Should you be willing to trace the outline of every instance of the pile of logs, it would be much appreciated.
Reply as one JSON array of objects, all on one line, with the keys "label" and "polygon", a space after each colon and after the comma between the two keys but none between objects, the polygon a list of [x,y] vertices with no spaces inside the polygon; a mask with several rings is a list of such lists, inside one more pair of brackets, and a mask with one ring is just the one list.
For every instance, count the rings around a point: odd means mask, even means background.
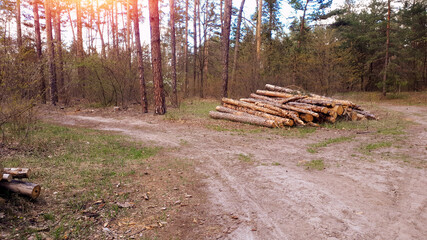
[{"label": "pile of logs", "polygon": [[219,119],[223,119],[274,128],[277,127],[288,127],[296,125],[318,127],[320,123],[327,122],[334,123],[340,119],[355,121],[370,119],[378,120],[376,116],[364,110],[359,106],[350,101],[335,99],[310,93],[308,94],[288,88],[267,84],[264,90],[257,90],[256,93],[252,93],[249,98],[242,98],[239,100],[235,100],[227,98],[222,98],[222,106],[217,106],[216,110],[209,113],[212,118]]},{"label": "pile of logs", "polygon": [[0,175],[3,177],[0,181],[0,188],[6,189],[10,191],[18,193],[32,198],[32,199],[36,199],[40,195],[41,189],[40,185],[28,182],[26,182],[19,180],[15,180],[18,179],[29,178],[31,171],[29,168],[0,168]]}]

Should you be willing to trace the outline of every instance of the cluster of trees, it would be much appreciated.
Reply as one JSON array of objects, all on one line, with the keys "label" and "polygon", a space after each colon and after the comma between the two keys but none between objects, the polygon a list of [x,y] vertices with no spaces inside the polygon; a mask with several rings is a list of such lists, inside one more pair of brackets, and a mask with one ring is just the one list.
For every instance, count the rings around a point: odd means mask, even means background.
[{"label": "cluster of trees", "polygon": [[[267,83],[285,86],[293,85],[306,90],[326,94],[344,91],[399,91],[403,90],[418,91],[427,88],[427,27],[426,0],[374,0],[364,1],[346,0],[344,5],[337,9],[331,9],[332,0],[256,0],[257,7],[249,18],[245,18],[243,12],[246,2],[254,0],[239,0],[238,8],[234,8],[231,0],[172,0],[160,2],[155,0],[37,0],[0,0],[0,102],[4,103],[21,99],[31,99],[35,101],[68,104],[72,101],[81,100],[106,106],[138,103],[142,105],[143,112],[147,112],[149,104],[153,104],[155,113],[164,115],[167,103],[177,106],[179,99],[196,96],[202,97],[237,96],[247,95]],[[291,6],[295,11],[295,16],[281,16],[280,12],[284,5]],[[150,32],[141,31],[139,26],[142,21],[150,21]],[[151,34],[151,44],[141,43],[141,36]],[[149,14],[145,16],[142,10],[148,4]],[[290,24],[283,23],[283,19],[292,19]],[[64,43],[64,34],[72,41]]]}]

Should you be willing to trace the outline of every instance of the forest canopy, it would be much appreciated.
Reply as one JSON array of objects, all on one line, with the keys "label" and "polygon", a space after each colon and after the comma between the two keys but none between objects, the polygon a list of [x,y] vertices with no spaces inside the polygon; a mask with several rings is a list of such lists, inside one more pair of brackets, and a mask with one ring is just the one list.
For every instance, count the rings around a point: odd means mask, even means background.
[{"label": "forest canopy", "polygon": [[[338,92],[355,91],[423,91],[427,86],[426,68],[427,54],[427,0],[373,0],[365,1],[347,0],[338,8],[331,9],[332,0],[172,0],[166,1],[148,0],[0,0],[0,98],[3,113],[8,104],[26,99],[30,102],[70,104],[77,100],[102,106],[138,104],[154,105],[161,115],[164,109],[156,107],[163,102],[177,105],[179,99],[196,96],[201,97],[244,96],[268,83],[284,86],[290,86],[327,95]],[[139,40],[150,34],[146,29],[138,26],[146,21],[150,21],[151,27],[151,45]],[[292,7],[294,14],[289,16],[281,16],[282,7]],[[156,31],[155,11],[157,11],[159,39],[153,39],[153,27]],[[248,1],[258,7],[242,14]],[[150,6],[149,16],[142,10]]]}]

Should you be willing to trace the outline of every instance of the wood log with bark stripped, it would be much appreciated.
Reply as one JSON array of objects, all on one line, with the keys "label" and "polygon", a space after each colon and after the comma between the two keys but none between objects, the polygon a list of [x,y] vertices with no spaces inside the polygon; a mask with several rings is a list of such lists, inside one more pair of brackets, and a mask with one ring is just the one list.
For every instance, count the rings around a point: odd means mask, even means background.
[{"label": "wood log with bark stripped", "polygon": [[262,118],[263,117],[251,116],[235,115],[235,114],[219,112],[214,111],[210,111],[209,113],[210,117],[214,118],[215,119],[222,119],[229,120],[237,122],[247,123],[257,125],[273,128],[278,127],[275,121]]},{"label": "wood log with bark stripped", "polygon": [[219,106],[215,109],[221,112],[225,112],[229,109],[237,113],[241,112],[261,117],[275,121],[281,126],[293,126],[293,122],[291,119],[287,118],[280,117],[263,112],[253,110],[243,107],[228,104],[224,103],[226,104],[223,104],[223,107]]},{"label": "wood log with bark stripped", "polygon": [[317,113],[312,111],[296,107],[290,105],[282,104],[279,102],[273,102],[259,99],[247,98],[243,98],[239,100],[241,101],[253,103],[260,102],[272,105],[273,106],[287,110],[288,110],[300,113],[309,114],[313,116],[314,117],[318,118],[319,116]]}]

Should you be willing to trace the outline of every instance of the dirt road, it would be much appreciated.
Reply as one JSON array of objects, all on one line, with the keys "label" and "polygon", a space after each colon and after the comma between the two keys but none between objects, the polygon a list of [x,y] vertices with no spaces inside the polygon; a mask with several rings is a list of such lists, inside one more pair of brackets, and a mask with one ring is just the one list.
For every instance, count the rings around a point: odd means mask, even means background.
[{"label": "dirt road", "polygon": [[[365,144],[378,142],[383,137],[374,132],[361,133],[351,130],[322,129],[304,137],[288,137],[262,132],[255,133],[218,131],[206,128],[203,124],[189,124],[160,120],[152,116],[136,117],[118,115],[102,116],[94,114],[56,114],[50,119],[63,124],[80,126],[117,132],[156,145],[179,148],[169,154],[194,160],[198,170],[206,176],[206,192],[209,202],[204,207],[207,213],[206,225],[196,227],[191,231],[199,236],[201,232],[206,238],[233,239],[424,239],[427,235],[427,176],[425,165],[427,159],[427,107],[416,107],[383,106],[388,109],[405,113],[415,124],[406,129],[404,134],[387,140],[397,141],[390,146],[367,153],[360,150]],[[351,140],[326,146],[313,153],[306,151],[309,145],[330,138],[336,138],[342,136],[352,136]],[[322,160],[326,167],[322,170],[309,170],[303,165],[312,160]],[[415,162],[423,166],[411,164]],[[193,235],[186,236],[191,239]]]}]

